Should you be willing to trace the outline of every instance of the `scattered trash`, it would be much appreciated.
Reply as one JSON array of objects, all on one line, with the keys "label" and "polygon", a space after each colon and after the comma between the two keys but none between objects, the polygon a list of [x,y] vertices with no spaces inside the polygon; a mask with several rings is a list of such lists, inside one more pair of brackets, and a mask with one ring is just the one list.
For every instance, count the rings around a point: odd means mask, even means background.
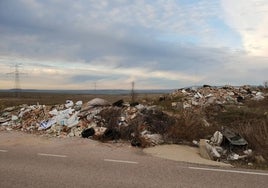
[{"label": "scattered trash", "polygon": [[216,131],[213,136],[214,137],[211,137],[210,141],[215,145],[220,146],[223,140],[223,134],[221,132],[217,131]]},{"label": "scattered trash", "polygon": [[81,110],[83,103],[82,101],[78,101],[76,102],[74,107],[75,111],[77,111]]},{"label": "scattered trash", "polygon": [[147,142],[147,145],[153,146],[158,145],[164,143],[163,137],[159,134],[152,134],[148,131],[146,130],[141,133],[141,138],[145,139],[143,140]]},{"label": "scattered trash", "polygon": [[51,119],[44,121],[40,123],[40,129],[38,130],[46,129],[50,127],[56,123],[57,121],[54,119]]},{"label": "scattered trash", "polygon": [[[106,100],[99,98],[95,98],[84,104],[81,100],[74,103],[72,100],[66,100],[66,103],[52,106],[39,105],[24,105],[6,108],[0,113],[0,130],[19,130],[38,133],[58,137],[78,137],[95,139],[103,141],[107,141],[111,140],[118,141],[122,139],[130,142],[132,146],[147,147],[172,142],[172,138],[170,138],[170,131],[179,131],[173,127],[177,122],[176,118],[163,110],[158,106],[153,106],[136,103],[129,103],[125,102],[121,99],[111,104]],[[171,102],[172,110],[181,110],[181,112],[187,112],[191,109],[195,110],[199,108],[210,107],[214,104],[220,106],[223,104],[237,104],[241,105],[245,100],[262,100],[266,94],[246,86],[240,87],[233,87],[229,86],[221,87],[214,87],[206,85],[200,88],[190,88],[177,90],[168,96],[161,96],[160,100],[174,99],[176,96],[183,96],[183,98],[177,97],[178,100]],[[266,159],[262,155],[254,156],[255,152],[247,148],[248,143],[241,135],[226,127],[224,129],[216,131],[211,138],[207,139],[193,140],[192,144],[199,147],[201,156],[205,158],[213,160],[224,161],[245,160],[249,158],[254,158],[257,163],[265,163]],[[199,118],[200,120],[200,127],[207,130],[213,128],[214,125],[209,116],[203,116]],[[263,115],[268,117],[267,112]]]},{"label": "scattered trash", "polygon": [[69,119],[68,118],[64,124],[68,127],[70,128],[76,126],[79,122],[79,118],[77,116],[79,112],[75,112]]},{"label": "scattered trash", "polygon": [[17,121],[19,119],[18,116],[14,115],[12,115],[11,120],[13,121]]},{"label": "scattered trash", "polygon": [[109,102],[103,99],[99,98],[97,98],[90,100],[87,104],[87,106],[91,107],[104,106],[108,106],[111,104]]},{"label": "scattered trash", "polygon": [[0,124],[4,125],[2,124],[8,122],[12,119],[8,118],[0,118]]},{"label": "scattered trash", "polygon": [[95,133],[95,132],[94,128],[87,128],[89,129],[84,129],[81,134],[83,138],[89,138],[89,137],[94,135]]},{"label": "scattered trash", "polygon": [[115,106],[119,107],[123,107],[124,103],[125,102],[121,99],[122,100],[119,100],[113,103],[112,105]]},{"label": "scattered trash", "polygon": [[201,139],[199,144],[196,140],[192,142],[196,145],[199,145],[200,151],[201,156],[204,158],[214,160],[219,160],[223,159],[231,161],[247,158],[251,157],[253,152],[251,149],[244,150],[241,155],[238,154],[233,151],[236,150],[241,150],[245,146],[248,144],[247,141],[238,134],[227,128],[223,128],[223,132],[217,131],[216,131],[210,139],[210,140]]},{"label": "scattered trash", "polygon": [[231,153],[228,157],[227,159],[230,160],[238,160],[239,159],[239,155],[235,153]]},{"label": "scattered trash", "polygon": [[120,136],[120,133],[117,129],[113,128],[107,128],[102,136],[102,140],[115,140],[115,141],[119,140]]},{"label": "scattered trash", "polygon": [[73,107],[74,104],[72,100],[67,100],[65,106],[67,108]]},{"label": "scattered trash", "polygon": [[83,104],[83,102],[82,101],[78,101],[74,104],[78,106],[82,106]]},{"label": "scattered trash", "polygon": [[210,156],[211,159],[217,159],[221,157],[220,153],[217,151],[216,147],[215,147],[211,145],[207,142],[206,145],[206,147]]},{"label": "scattered trash", "polygon": [[227,128],[224,128],[222,131],[222,133],[224,137],[231,145],[236,146],[244,146],[248,144],[246,140],[242,137],[241,136],[240,134],[236,133],[231,130]]},{"label": "scattered trash", "polygon": [[[215,104],[226,104],[243,103],[246,99],[257,100],[263,100],[265,97],[264,93],[258,91],[258,88],[249,87],[249,86],[234,87],[230,86],[218,87],[214,87],[207,85],[202,86],[204,87],[199,87],[179,89],[170,94],[170,99],[175,98],[175,99],[179,96],[183,96],[184,101],[183,104],[183,109],[199,108],[201,107],[210,105]],[[178,106],[175,104],[180,102],[171,102],[171,104],[174,108]]]},{"label": "scattered trash", "polygon": [[252,156],[253,152],[252,149],[248,149],[242,152],[244,153],[244,154],[248,156]]},{"label": "scattered trash", "polygon": [[192,142],[194,146],[200,147],[198,146],[200,146],[198,141],[194,140]]}]

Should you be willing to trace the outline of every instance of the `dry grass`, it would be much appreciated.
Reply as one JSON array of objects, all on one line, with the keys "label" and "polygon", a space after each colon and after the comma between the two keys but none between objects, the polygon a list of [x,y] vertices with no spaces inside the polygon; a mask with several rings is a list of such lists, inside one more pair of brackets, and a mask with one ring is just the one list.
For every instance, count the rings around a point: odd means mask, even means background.
[{"label": "dry grass", "polygon": [[[99,97],[97,98],[102,98],[112,103],[118,100],[122,99],[125,101],[130,101],[131,99],[130,95],[124,94],[109,94],[105,95],[103,94],[99,95],[89,94],[76,94],[54,93],[48,93],[28,92],[20,93],[20,97],[16,97],[15,93],[9,92],[0,92],[0,111],[7,107],[14,106],[16,106],[24,104],[33,105],[38,103],[41,104],[50,105],[61,104],[65,104],[66,100],[72,100],[75,102],[81,100],[85,103],[94,98]],[[137,97],[137,101],[148,100],[149,100],[159,95],[160,94],[138,94]]]},{"label": "dry grass", "polygon": [[190,142],[204,138],[208,138],[219,128],[216,126],[206,126],[204,123],[204,119],[205,121],[203,114],[189,111],[182,111],[179,117],[176,118],[176,123],[168,129],[167,139],[169,139],[169,142],[177,143],[186,142],[184,141]]},{"label": "dry grass", "polygon": [[257,102],[255,101],[248,101],[243,107],[231,106],[226,106],[224,111],[219,112],[218,114],[213,116],[212,119],[214,118],[214,125],[221,126],[229,127],[233,129],[233,130],[237,132],[247,140],[249,144],[248,146],[254,150],[256,154],[262,154],[265,159],[268,160],[268,117],[267,113],[268,109],[268,99],[266,98],[265,100]]}]

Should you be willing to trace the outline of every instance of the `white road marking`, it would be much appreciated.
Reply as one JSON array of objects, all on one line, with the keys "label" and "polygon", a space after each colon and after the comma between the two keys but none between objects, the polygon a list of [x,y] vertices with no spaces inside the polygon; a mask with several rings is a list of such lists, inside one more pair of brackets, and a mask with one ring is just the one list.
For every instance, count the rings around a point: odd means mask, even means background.
[{"label": "white road marking", "polygon": [[254,172],[246,171],[230,170],[219,169],[207,168],[191,167],[189,167],[187,168],[196,170],[211,171],[223,172],[232,173],[237,173],[244,174],[257,175],[268,176],[268,173]]},{"label": "white road marking", "polygon": [[36,155],[44,156],[55,157],[59,157],[64,158],[68,156],[64,155],[60,155],[50,154],[43,153],[39,153]]},{"label": "white road marking", "polygon": [[111,162],[123,163],[134,164],[138,164],[138,162],[132,161],[118,160],[108,159],[104,159],[104,161]]},{"label": "white road marking", "polygon": [[6,150],[0,150],[0,152],[9,152]]}]

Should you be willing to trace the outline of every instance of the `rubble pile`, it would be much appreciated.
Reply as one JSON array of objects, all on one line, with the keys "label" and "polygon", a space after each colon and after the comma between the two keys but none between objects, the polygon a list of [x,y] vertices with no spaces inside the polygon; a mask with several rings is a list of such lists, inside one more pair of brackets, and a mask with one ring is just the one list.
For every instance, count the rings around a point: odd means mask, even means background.
[{"label": "rubble pile", "polygon": [[204,107],[208,106],[212,104],[220,104],[218,105],[227,104],[241,104],[246,100],[254,100],[258,101],[264,99],[267,94],[266,95],[262,92],[261,92],[259,88],[255,88],[248,86],[235,87],[231,86],[217,87],[212,87],[208,85],[204,85],[203,87],[197,88],[194,87],[185,89],[181,89],[177,90],[170,94],[172,99],[173,98],[180,97],[184,100],[177,102],[173,102],[172,105],[173,108],[182,109],[192,108],[197,107]]},{"label": "rubble pile", "polygon": [[228,128],[224,128],[220,131],[216,131],[210,139],[211,140],[202,139],[198,142],[194,140],[193,143],[194,144],[200,148],[200,153],[202,157],[207,159],[219,161],[224,161],[247,160],[252,160],[253,154],[253,153],[252,149],[248,149],[248,143],[240,134],[236,133],[230,129]]},{"label": "rubble pile", "polygon": [[167,115],[160,110],[155,106],[145,106],[140,104],[133,106],[129,104],[123,104],[121,100],[116,102],[110,106],[104,106],[86,107],[82,109],[78,116],[84,124],[88,125],[84,130],[81,137],[91,137],[95,139],[104,140],[115,140],[122,139],[130,141],[133,146],[139,146],[143,147],[156,145],[164,142],[164,137],[169,127],[174,124],[175,120],[174,118]]},{"label": "rubble pile", "polygon": [[[85,103],[81,101],[74,102],[68,99],[65,104],[61,104],[50,106],[42,105],[38,104],[34,105],[23,105],[6,108],[0,112],[0,130],[18,130],[31,133],[46,135],[50,137],[77,137],[88,138],[103,141],[107,141],[112,140],[116,142],[122,140],[130,142],[132,146],[145,147],[153,146],[165,143],[180,143],[185,140],[189,142],[194,138],[201,141],[193,141],[194,144],[199,146],[201,155],[205,158],[220,161],[231,161],[240,160],[249,161],[252,157],[254,152],[247,148],[248,142],[237,133],[226,127],[220,131],[216,131],[210,139],[199,139],[212,134],[216,130],[225,123],[218,121],[212,117],[213,113],[206,113],[206,110],[216,111],[214,107],[219,107],[234,106],[224,104],[234,104],[240,106],[249,100],[255,100],[264,103],[267,98],[267,94],[263,93],[260,89],[248,86],[236,87],[229,86],[219,87],[213,87],[206,85],[202,87],[198,88],[179,89],[168,95],[168,105],[172,104],[172,108],[180,111],[176,114],[172,114],[162,111],[161,105],[145,105],[137,103],[127,103],[122,100],[117,101],[112,104],[105,100],[100,98],[96,98]],[[243,132],[235,128],[246,137],[250,144],[255,141],[258,147],[251,147],[256,150],[267,146],[267,142],[260,144],[265,137],[260,133],[255,136],[261,140],[251,139],[247,136],[253,132]],[[262,127],[258,129],[265,133],[267,125],[267,112],[266,105],[264,109],[265,113],[259,117],[266,117],[262,122]],[[257,121],[239,121],[234,125],[249,125],[255,132],[255,127],[251,126],[251,122],[255,123]],[[257,155],[256,161],[266,162],[267,158],[267,154],[263,155]],[[166,96],[160,98],[161,101],[167,100]],[[232,128],[229,121],[227,126]],[[225,115],[227,110],[223,109]]]},{"label": "rubble pile", "polygon": [[104,141],[111,140],[115,140],[116,141],[120,139],[130,141],[132,145],[144,147],[163,143],[165,134],[170,126],[174,124],[175,119],[165,114],[155,106],[146,106],[139,104],[134,106],[124,102],[121,100],[114,103],[113,105],[103,99],[96,98],[83,105],[83,101],[78,101],[75,103],[68,99],[65,104],[52,106],[38,105],[24,105],[16,107],[10,107],[3,110],[0,117],[0,129],[3,130],[13,130],[11,129],[40,134],[44,134],[55,137],[72,137],[76,136],[86,138],[90,138]]}]

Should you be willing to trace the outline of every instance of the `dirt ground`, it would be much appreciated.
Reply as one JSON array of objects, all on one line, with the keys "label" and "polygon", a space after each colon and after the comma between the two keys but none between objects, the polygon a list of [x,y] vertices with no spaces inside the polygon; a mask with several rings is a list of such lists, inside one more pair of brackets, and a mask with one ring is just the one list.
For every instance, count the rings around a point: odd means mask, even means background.
[{"label": "dirt ground", "polygon": [[[200,156],[198,148],[188,146],[184,145],[161,145],[153,147],[142,149],[145,154],[166,159],[177,161],[211,166],[232,167],[232,165],[205,159]],[[1,134],[1,145],[8,146],[13,146],[22,144],[22,143],[27,145],[30,147],[38,147],[39,144],[46,145],[52,144],[53,140],[61,139],[59,138],[50,138],[43,136],[31,134],[27,134],[22,132],[15,131],[9,132],[4,130]],[[109,146],[115,145],[114,143],[103,143],[103,145]],[[10,138],[10,136],[16,137],[16,140]],[[73,139],[78,140],[78,138],[70,138],[69,140]],[[87,141],[81,138],[81,142]],[[124,143],[116,143],[121,145]]]},{"label": "dirt ground", "polygon": [[167,159],[172,160],[190,163],[207,165],[212,166],[228,167],[232,167],[232,165],[220,162],[205,159],[201,157],[199,152],[199,148],[187,146],[185,145],[161,145],[149,148],[145,148],[143,151],[148,154],[150,154],[154,156]]}]

